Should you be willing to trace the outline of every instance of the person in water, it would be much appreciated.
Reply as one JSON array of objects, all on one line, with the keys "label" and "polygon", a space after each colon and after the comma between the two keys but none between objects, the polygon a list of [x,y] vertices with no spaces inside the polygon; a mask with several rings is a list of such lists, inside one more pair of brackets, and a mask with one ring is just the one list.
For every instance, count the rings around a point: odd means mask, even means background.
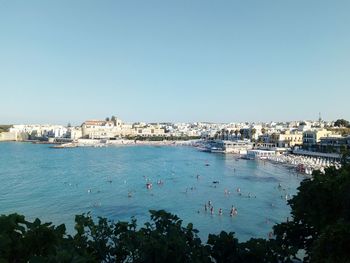
[{"label": "person in water", "polygon": [[220,207],[219,212],[220,217],[222,214],[222,209]]},{"label": "person in water", "polygon": [[232,206],[230,211],[230,215],[231,217],[235,215],[234,214],[235,209],[233,205]]},{"label": "person in water", "polygon": [[215,214],[214,213],[214,209],[212,205],[210,209],[211,215]]},{"label": "person in water", "polygon": [[206,202],[204,207],[205,211],[207,211],[207,206]]}]

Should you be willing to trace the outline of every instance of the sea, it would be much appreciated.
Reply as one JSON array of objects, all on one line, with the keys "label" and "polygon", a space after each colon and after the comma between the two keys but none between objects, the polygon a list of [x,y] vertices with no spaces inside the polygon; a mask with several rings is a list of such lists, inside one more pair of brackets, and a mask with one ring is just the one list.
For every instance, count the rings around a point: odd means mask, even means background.
[{"label": "sea", "polygon": [[[103,217],[116,221],[129,221],[132,217],[136,218],[139,226],[150,220],[149,210],[163,209],[180,217],[185,227],[190,221],[199,232],[199,236],[205,242],[210,233],[217,234],[223,231],[234,232],[241,242],[253,238],[267,238],[274,224],[287,220],[290,215],[290,208],[286,201],[297,193],[297,188],[304,177],[285,167],[265,161],[256,161],[240,159],[233,155],[216,154],[199,151],[195,148],[184,146],[140,146],[84,147],[61,149],[51,149],[49,145],[26,143],[6,142],[0,144],[0,214],[18,213],[25,215],[27,220],[34,220],[37,216],[43,222],[51,222],[56,225],[65,223],[68,234],[74,234],[74,219],[77,214],[90,213],[94,218]],[[213,214],[205,210],[205,205],[210,201],[213,207]],[[237,209],[237,215],[229,216],[232,205]],[[151,183],[152,187],[147,190],[146,183]],[[221,207],[223,215],[218,215]]]}]

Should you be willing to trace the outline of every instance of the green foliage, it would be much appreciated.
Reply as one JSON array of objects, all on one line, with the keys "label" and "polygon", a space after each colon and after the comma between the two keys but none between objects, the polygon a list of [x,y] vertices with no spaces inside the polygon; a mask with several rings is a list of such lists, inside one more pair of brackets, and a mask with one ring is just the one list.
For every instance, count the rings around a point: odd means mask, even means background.
[{"label": "green foliage", "polygon": [[[337,170],[333,167],[327,169],[324,175],[319,172],[314,172],[313,178],[307,179],[303,181],[298,189],[300,192],[289,201],[292,211],[293,221],[276,225],[274,230],[277,237],[276,239],[281,245],[288,249],[291,255],[295,255],[299,249],[303,249],[306,253],[305,262],[333,262],[317,256],[326,252],[334,257],[336,253],[337,262],[347,262],[350,257],[350,243],[343,243],[350,238],[347,234],[350,230],[350,166],[349,164],[344,164],[343,168]],[[348,249],[340,249],[348,244]],[[337,240],[337,242],[331,243],[332,239]],[[336,248],[334,244],[338,244]]]},{"label": "green foliage", "polygon": [[238,239],[234,238],[234,233],[230,232],[229,234],[223,231],[218,235],[215,235],[209,234],[208,240],[208,244],[212,246],[211,248],[212,252],[211,255],[215,260],[215,261],[219,263],[228,262],[234,262],[241,261],[240,254],[240,250]]},{"label": "green foliage", "polygon": [[334,126],[337,127],[350,127],[350,125],[349,121],[348,121],[344,119],[339,119],[335,121]]},{"label": "green foliage", "polygon": [[3,132],[8,132],[9,130],[12,126],[13,125],[0,125],[0,133]]}]

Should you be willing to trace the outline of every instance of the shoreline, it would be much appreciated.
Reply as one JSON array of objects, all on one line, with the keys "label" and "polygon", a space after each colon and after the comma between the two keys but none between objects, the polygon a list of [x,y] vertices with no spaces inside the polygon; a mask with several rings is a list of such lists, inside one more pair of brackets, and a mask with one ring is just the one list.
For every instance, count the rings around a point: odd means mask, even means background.
[{"label": "shoreline", "polygon": [[[199,147],[200,140],[186,140],[188,141],[180,140],[169,140],[157,141],[121,139],[116,140],[84,139],[79,139],[76,141],[66,143],[48,142],[47,141],[41,142],[36,140],[30,141],[31,140],[19,141],[1,141],[4,142],[14,142],[38,144],[52,145],[49,148],[58,149],[62,149],[82,147],[95,147],[93,148],[108,147],[133,146],[151,146],[160,147],[181,146],[192,147],[200,151]],[[326,167],[335,166],[338,170],[341,166],[339,162],[329,162],[324,158],[320,157],[302,156],[294,154],[289,154],[285,155],[280,155],[268,158],[263,160],[279,166],[292,169],[301,174],[311,175],[314,170],[320,170],[323,174]],[[237,158],[242,158],[242,155],[238,154],[229,153],[227,154],[237,156]]]}]

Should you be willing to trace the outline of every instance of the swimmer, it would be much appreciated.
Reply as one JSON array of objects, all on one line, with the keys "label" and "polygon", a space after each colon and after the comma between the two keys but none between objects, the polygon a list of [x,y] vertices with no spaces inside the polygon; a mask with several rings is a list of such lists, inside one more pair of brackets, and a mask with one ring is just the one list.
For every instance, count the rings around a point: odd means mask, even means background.
[{"label": "swimmer", "polygon": [[222,209],[220,207],[219,212],[220,217],[222,214]]},{"label": "swimmer", "polygon": [[129,190],[128,195],[128,197],[131,198],[132,196],[132,194]]},{"label": "swimmer", "polygon": [[200,177],[200,176],[198,173],[196,177],[197,179],[197,181]]},{"label": "swimmer", "polygon": [[212,203],[210,199],[208,202],[208,206],[211,207],[212,205]]},{"label": "swimmer", "polygon": [[238,213],[238,211],[235,207],[234,211],[234,215],[237,215]]},{"label": "swimmer", "polygon": [[214,213],[214,209],[212,205],[210,209],[211,215],[215,214]]},{"label": "swimmer", "polygon": [[207,211],[207,206],[206,202],[204,207],[205,211]]},{"label": "swimmer", "polygon": [[90,193],[91,193],[91,189],[88,189],[87,192]]},{"label": "swimmer", "polygon": [[241,189],[239,188],[237,188],[237,192],[240,193],[241,191]]},{"label": "swimmer", "polygon": [[234,214],[235,209],[233,205],[232,206],[230,211],[230,215],[231,217],[235,215]]}]

